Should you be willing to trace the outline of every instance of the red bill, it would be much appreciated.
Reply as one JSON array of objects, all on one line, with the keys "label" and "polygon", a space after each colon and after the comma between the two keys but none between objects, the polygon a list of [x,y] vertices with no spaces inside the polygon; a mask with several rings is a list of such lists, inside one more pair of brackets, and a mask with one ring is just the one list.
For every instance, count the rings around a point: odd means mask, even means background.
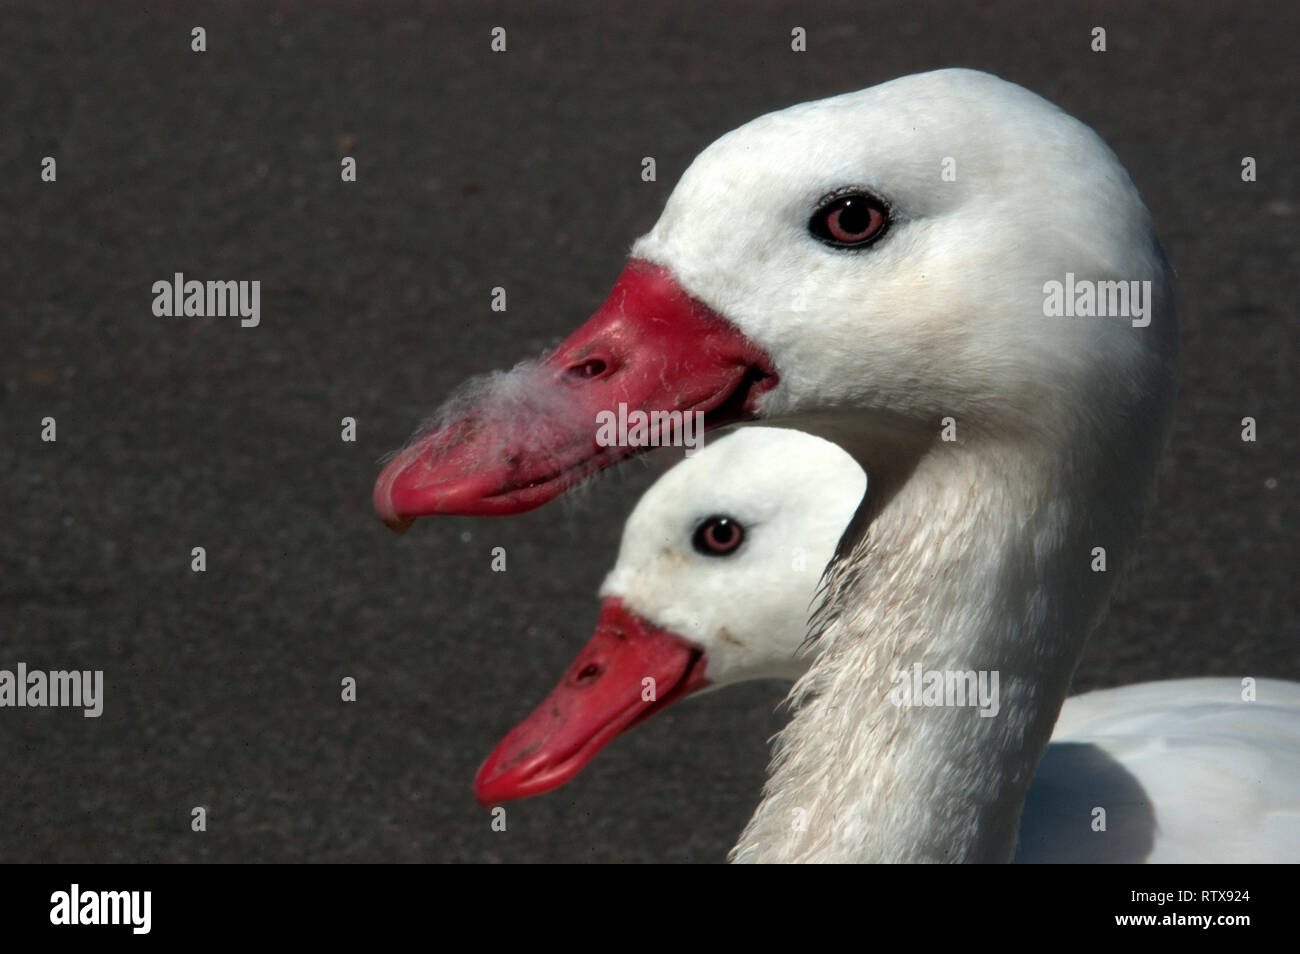
[{"label": "red bill", "polygon": [[707,685],[706,662],[701,648],[627,610],[618,598],[605,599],[594,635],[572,663],[562,680],[532,713],[512,729],[480,767],[474,783],[475,797],[484,806],[535,795],[557,788],[573,777],[613,738],[681,698]]},{"label": "red bill", "polygon": [[[527,382],[530,395],[502,408],[471,409],[461,418],[415,440],[386,465],[374,487],[374,506],[383,520],[400,533],[416,517],[435,514],[510,515],[540,507],[591,474],[642,450],[643,446],[606,445],[599,439],[598,414],[624,411],[702,413],[706,429],[754,417],[757,398],[777,383],[769,357],[721,316],[683,290],[667,269],[633,259],[621,274],[604,305],[539,365],[538,374]],[[673,444],[670,435],[660,434],[648,444]]]}]

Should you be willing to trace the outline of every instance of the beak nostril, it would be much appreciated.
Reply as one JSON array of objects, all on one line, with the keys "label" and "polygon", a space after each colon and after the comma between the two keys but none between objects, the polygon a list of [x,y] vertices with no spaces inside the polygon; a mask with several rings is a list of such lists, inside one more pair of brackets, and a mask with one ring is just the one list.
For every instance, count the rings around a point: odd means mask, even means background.
[{"label": "beak nostril", "polygon": [[586,380],[598,378],[606,373],[608,366],[604,360],[598,359],[591,359],[571,366],[565,372],[571,377]]},{"label": "beak nostril", "polygon": [[593,662],[588,664],[579,671],[574,680],[578,685],[589,683],[598,678],[602,674],[603,668],[598,664]]}]

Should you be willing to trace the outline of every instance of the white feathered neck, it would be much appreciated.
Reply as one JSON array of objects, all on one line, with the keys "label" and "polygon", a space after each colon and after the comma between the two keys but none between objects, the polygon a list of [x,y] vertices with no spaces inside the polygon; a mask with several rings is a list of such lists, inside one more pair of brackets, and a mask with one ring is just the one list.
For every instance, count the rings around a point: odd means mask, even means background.
[{"label": "white feathered neck", "polygon": [[[1081,651],[1131,547],[1155,470],[1172,400],[1175,330],[1163,256],[1142,200],[1116,156],[1092,130],[1025,89],[979,72],[946,69],[770,114],[725,135],[697,157],[634,254],[668,268],[686,289],[731,321],[771,356],[781,381],[759,401],[761,418],[829,438],[849,451],[870,476],[869,509],[851,524],[832,575],[814,664],[793,690],[800,709],[782,735],[764,801],[735,851],[745,860],[1008,860],[1022,800]],[[1001,714],[972,724],[972,711],[892,707],[886,697],[893,671],[918,662],[930,669],[1000,669]],[[1087,281],[1149,281],[1155,313],[1143,328],[1121,318],[1045,318],[1044,284],[1068,276]],[[809,209],[841,188],[871,191],[889,206],[890,227],[879,242],[857,253],[827,248],[808,237]],[[1106,548],[1108,570],[1091,572],[1092,548]],[[946,418],[957,426],[954,444],[940,439]],[[950,182],[940,174],[949,158],[957,172]]]}]

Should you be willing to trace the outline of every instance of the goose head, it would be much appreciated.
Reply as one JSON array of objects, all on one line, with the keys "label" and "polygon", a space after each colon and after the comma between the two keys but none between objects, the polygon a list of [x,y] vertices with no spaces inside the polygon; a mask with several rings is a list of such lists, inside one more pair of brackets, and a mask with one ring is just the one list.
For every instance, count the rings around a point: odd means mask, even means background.
[{"label": "goose head", "polygon": [[[707,427],[754,419],[780,421],[840,442],[887,492],[937,440],[943,419],[952,418],[969,434],[1057,436],[1078,443],[1080,426],[1100,428],[1145,414],[1142,403],[1163,391],[1175,342],[1162,253],[1136,189],[1114,154],[1090,128],[1024,88],[978,71],[951,69],[900,78],[872,88],[767,114],[715,140],[688,167],[651,232],[640,238],[605,304],[539,364],[528,368],[527,401],[469,408],[413,442],[385,467],[374,489],[376,511],[396,530],[426,513],[509,514],[542,505],[588,474],[638,452],[638,446],[608,446],[598,439],[597,415],[619,409],[702,414]],[[1044,316],[1049,286],[1070,281],[1147,282],[1146,317],[1072,318]],[[660,417],[658,438],[671,443],[672,418]]]},{"label": "goose head", "polygon": [[820,573],[866,488],[866,476],[849,455],[827,441],[791,429],[749,428],[732,433],[667,472],[642,497],[626,522],[617,562],[601,587],[602,607],[596,631],[546,700],[508,734],[482,766],[475,781],[476,797],[486,805],[537,794],[558,787],[578,772],[611,738],[697,690],[757,678],[796,678],[808,665],[798,654]]}]

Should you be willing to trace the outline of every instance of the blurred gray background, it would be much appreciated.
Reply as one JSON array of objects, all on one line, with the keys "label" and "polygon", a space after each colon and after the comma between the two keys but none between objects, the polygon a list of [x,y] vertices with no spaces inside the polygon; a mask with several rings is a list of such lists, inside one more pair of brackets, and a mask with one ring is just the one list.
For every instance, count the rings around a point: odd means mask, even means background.
[{"label": "blurred gray background", "polygon": [[[505,730],[545,695],[590,632],[624,517],[658,465],[622,466],[582,496],[515,519],[427,519],[398,539],[372,515],[369,494],[379,461],[463,378],[537,353],[578,325],[604,298],[633,239],[650,226],[690,158],[720,134],[763,112],[940,66],[980,67],[1032,88],[1098,129],[1134,175],[1178,271],[1183,360],[1178,426],[1136,568],[1076,674],[1077,691],[1153,678],[1215,674],[1300,678],[1291,528],[1296,508],[1295,350],[1297,8],[1293,4],[751,3],[655,4],[314,4],[0,4],[0,213],[2,217],[0,390],[0,666],[106,669],[105,715],[95,721],[68,710],[0,710],[0,861],[721,861],[757,800],[783,688],[760,683],[686,702],[613,744],[566,789],[510,808],[508,831],[495,833],[469,793],[474,770]],[[262,324],[153,318],[151,284],[178,271],[199,279],[261,279]],[[357,156],[359,183],[339,183],[340,155]],[[58,184],[38,181],[43,155],[58,158]],[[342,676],[359,679],[358,703],[338,701]],[[507,27],[509,52],[490,53],[489,29]],[[208,573],[190,573],[190,547],[207,547]],[[57,417],[58,444],[39,442],[39,420]],[[491,547],[507,547],[509,572],[489,572]],[[190,27],[207,28],[208,53],[190,53]],[[808,53],[789,52],[791,27],[808,29]],[[357,444],[338,440],[344,415],[359,419]],[[192,806],[208,807],[208,832],[189,831]],[[508,313],[488,309],[494,285],[509,289]],[[1258,159],[1259,182],[1239,180],[1243,155]],[[1090,28],[1107,28],[1109,52],[1090,51]],[[641,157],[657,157],[658,182],[640,181]],[[1240,419],[1258,419],[1258,443],[1240,441]]]}]

